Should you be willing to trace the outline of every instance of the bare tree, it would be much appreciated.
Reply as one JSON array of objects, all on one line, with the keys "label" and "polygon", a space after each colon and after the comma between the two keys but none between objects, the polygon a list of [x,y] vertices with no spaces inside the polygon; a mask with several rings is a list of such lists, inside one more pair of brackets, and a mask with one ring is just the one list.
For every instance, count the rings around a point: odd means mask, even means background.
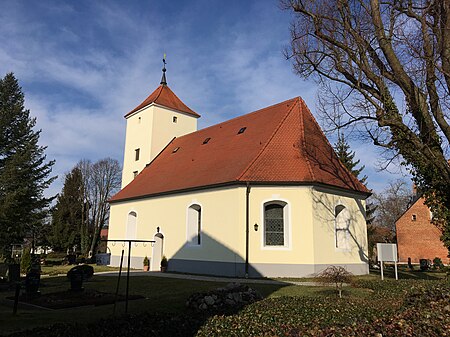
[{"label": "bare tree", "polygon": [[334,265],[328,267],[324,270],[315,276],[315,280],[320,283],[327,285],[334,284],[337,293],[340,299],[342,297],[342,291],[344,283],[351,283],[353,274],[349,272],[344,268],[340,266],[332,266]]},{"label": "bare tree", "polygon": [[292,11],[294,16],[291,28],[291,47],[285,55],[293,60],[295,72],[304,77],[313,77],[328,85],[334,101],[341,104],[342,109],[332,110],[339,112],[338,127],[355,126],[376,145],[388,150],[394,156],[398,156],[411,172],[417,185],[424,193],[427,204],[443,225],[443,240],[450,249],[450,166],[447,161],[450,138],[449,112],[450,98],[450,0],[401,0],[381,2],[377,0],[282,0],[283,7]]},{"label": "bare tree", "polygon": [[[79,162],[78,167],[81,169],[83,178],[84,202],[82,206],[83,214],[83,224],[85,239],[85,243],[82,249],[83,253],[88,253],[90,257],[94,254],[100,235],[100,231],[103,225],[108,221],[109,215],[109,206],[108,199],[120,188],[121,178],[121,168],[117,160],[108,158],[97,161],[94,165],[89,161],[83,160]],[[86,238],[89,238],[89,242],[86,242]]]},{"label": "bare tree", "polygon": [[380,193],[374,193],[373,198],[377,207],[375,213],[374,221],[373,222],[375,226],[384,227],[388,228],[391,232],[393,237],[395,234],[395,222],[407,209],[411,201],[413,196],[411,188],[407,186],[406,182],[402,180],[396,180],[390,182],[385,190]]}]

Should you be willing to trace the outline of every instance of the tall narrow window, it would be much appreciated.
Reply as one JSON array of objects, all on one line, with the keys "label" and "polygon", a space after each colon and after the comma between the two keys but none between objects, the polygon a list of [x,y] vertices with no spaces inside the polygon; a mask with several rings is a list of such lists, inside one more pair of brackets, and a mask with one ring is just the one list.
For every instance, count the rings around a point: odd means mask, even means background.
[{"label": "tall narrow window", "polygon": [[136,149],[135,150],[135,161],[138,161],[140,156],[140,148]]},{"label": "tall narrow window", "polygon": [[173,123],[177,123],[177,117],[175,116],[173,116]]},{"label": "tall narrow window", "polygon": [[341,205],[335,206],[335,247],[342,249],[349,249],[350,227],[350,215],[348,209]]},{"label": "tall narrow window", "polygon": [[131,240],[135,240],[137,236],[137,216],[136,212],[132,211],[133,212],[129,212],[127,220],[126,235],[126,239]]},{"label": "tall narrow window", "polygon": [[187,231],[187,240],[190,245],[201,245],[201,205],[194,204],[188,208]]},{"label": "tall narrow window", "polygon": [[286,203],[280,202],[274,202],[272,203],[266,203],[264,206],[264,242],[265,246],[286,246],[286,229],[285,209]]},{"label": "tall narrow window", "polygon": [[138,171],[133,171],[133,176],[134,178],[138,175]]}]

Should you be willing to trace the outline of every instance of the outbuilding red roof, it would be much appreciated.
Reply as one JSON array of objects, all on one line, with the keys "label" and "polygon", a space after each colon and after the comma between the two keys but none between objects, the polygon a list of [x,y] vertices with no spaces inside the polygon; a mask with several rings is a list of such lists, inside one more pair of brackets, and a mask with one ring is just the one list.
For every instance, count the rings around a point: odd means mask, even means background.
[{"label": "outbuilding red roof", "polygon": [[231,183],[305,184],[319,184],[369,194],[368,189],[355,178],[342,164],[303,100],[298,97],[174,139],[165,148],[132,182],[115,195],[110,201],[117,201],[211,186],[218,186]]},{"label": "outbuilding red roof", "polygon": [[179,99],[167,85],[162,84],[152,93],[139,105],[134,109],[125,115],[125,118],[137,111],[153,103],[170,108],[178,111],[183,112],[196,117],[200,117],[200,115],[193,111]]}]

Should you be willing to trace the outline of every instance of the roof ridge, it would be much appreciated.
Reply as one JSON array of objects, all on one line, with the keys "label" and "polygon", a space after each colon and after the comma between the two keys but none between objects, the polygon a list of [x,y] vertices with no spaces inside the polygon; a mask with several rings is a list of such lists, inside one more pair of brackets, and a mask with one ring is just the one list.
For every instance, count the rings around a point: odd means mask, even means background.
[{"label": "roof ridge", "polygon": [[[332,144],[329,141],[322,129],[304,101],[302,100],[303,105],[311,116],[313,116],[312,121],[315,125],[325,140],[325,141],[330,147],[333,153],[334,153],[339,164],[349,176],[351,182],[353,179],[353,184],[360,184],[368,191],[370,191],[368,187],[364,184],[360,182],[358,178],[354,176],[352,172],[344,165],[337,155]],[[302,121],[304,117],[302,113]],[[304,136],[304,140],[306,143],[306,139]],[[308,165],[310,165],[308,160],[307,158]],[[303,126],[304,128],[304,124],[303,122]],[[314,179],[314,174],[313,177]]]},{"label": "roof ridge", "polygon": [[231,119],[215,124],[209,126],[204,128],[185,135],[176,138],[178,138],[179,139],[192,134],[195,133],[202,132],[211,128],[217,127],[223,125],[225,125],[238,119],[240,119],[268,109],[273,108],[279,105],[285,104],[288,102],[293,101],[297,99],[301,99],[298,95],[297,97],[289,99],[279,103],[266,107],[247,113],[243,115],[237,116]]},{"label": "roof ridge", "polygon": [[162,88],[159,91],[159,92],[154,100],[147,105],[142,108],[145,108],[147,106],[153,104],[151,103],[156,103],[156,102],[161,94],[164,88],[164,87],[161,83],[160,86],[156,89]]},{"label": "roof ridge", "polygon": [[[304,118],[303,107],[306,105],[304,101],[300,97],[301,101],[301,111],[300,115],[301,121],[301,130],[302,143],[303,152],[306,148],[306,144],[305,129],[305,123]],[[315,181],[315,176],[311,166],[310,160],[306,154],[304,157],[310,174],[313,181],[314,179]],[[309,110],[308,111],[311,113]]]},{"label": "roof ridge", "polygon": [[150,106],[154,105],[158,105],[162,107],[171,109],[173,110],[191,115],[197,118],[201,116],[200,115],[187,106],[167,85],[159,85],[150,95],[135,108],[126,114],[124,117],[127,118],[132,115],[145,109]]},{"label": "roof ridge", "polygon": [[[287,101],[296,101],[296,104],[289,108],[287,112],[283,117],[271,135],[266,143],[251,162],[246,167],[236,180],[238,180],[239,181],[242,177],[251,167],[262,154],[271,142],[281,127],[296,105],[298,104],[300,97],[297,97]],[[286,100],[285,102],[281,102],[283,103],[287,102]]]}]

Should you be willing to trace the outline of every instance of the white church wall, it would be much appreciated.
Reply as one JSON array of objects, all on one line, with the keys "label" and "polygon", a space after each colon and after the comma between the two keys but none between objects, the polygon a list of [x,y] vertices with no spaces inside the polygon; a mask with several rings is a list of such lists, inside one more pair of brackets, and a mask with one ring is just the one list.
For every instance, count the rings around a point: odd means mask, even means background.
[{"label": "white church wall", "polygon": [[313,203],[314,225],[314,251],[316,268],[316,272],[323,269],[330,264],[343,266],[350,271],[356,274],[364,274],[368,273],[368,254],[367,231],[365,216],[365,200],[359,198],[352,194],[339,192],[322,188],[316,188],[311,191],[311,198]]},{"label": "white church wall", "polygon": [[[239,247],[245,244],[243,227],[245,202],[245,188],[240,187],[218,188],[207,191],[199,191],[137,200],[126,202],[118,202],[111,205],[109,232],[109,239],[125,239],[127,218],[130,212],[137,212],[137,239],[152,240],[157,231],[157,226],[164,237],[163,246],[163,253],[169,260],[169,268],[176,263],[182,263],[188,260],[196,261],[218,261],[232,263],[243,260],[242,253],[245,248]],[[193,245],[188,242],[191,235],[187,231],[188,208],[194,204],[201,206],[201,245]],[[132,246],[132,266],[136,268],[142,268],[142,261],[145,256],[152,257],[152,248],[149,243],[146,247],[142,243]],[[114,246],[110,243],[108,246],[112,252],[111,265],[118,265],[122,247],[119,243]]]}]

